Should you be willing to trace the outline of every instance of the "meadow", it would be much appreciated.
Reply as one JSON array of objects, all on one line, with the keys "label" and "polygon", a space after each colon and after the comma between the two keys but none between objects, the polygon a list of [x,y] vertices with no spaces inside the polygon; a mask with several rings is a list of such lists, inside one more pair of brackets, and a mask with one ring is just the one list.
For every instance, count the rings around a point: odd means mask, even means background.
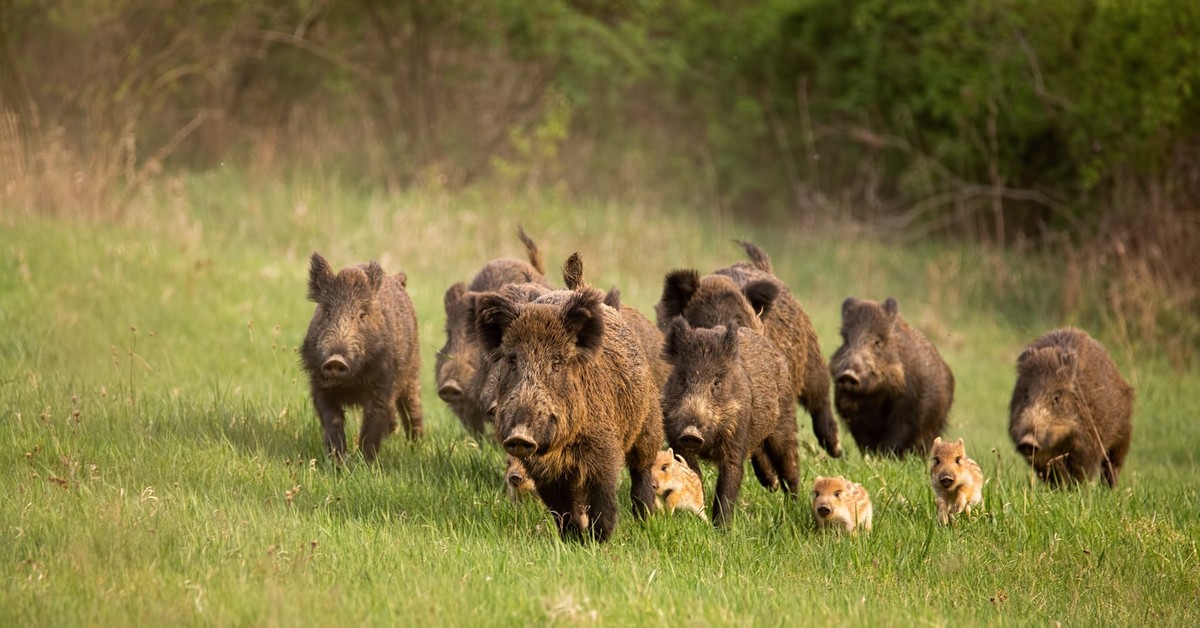
[{"label": "meadow", "polygon": [[[1200,420],[1200,372],[1172,366],[1161,351],[1100,334],[1137,393],[1132,449],[1119,486],[1051,490],[1035,483],[1006,436],[1007,408],[1020,348],[1046,330],[1069,323],[1059,312],[1061,272],[1051,261],[962,244],[924,242],[901,246],[850,231],[806,234],[795,227],[745,222],[721,213],[688,213],[648,207],[431,191],[389,195],[324,179],[255,181],[221,170],[147,185],[116,217],[44,216],[6,209],[0,217],[0,489],[1,625],[381,625],[672,624],[705,625],[1200,624]],[[501,487],[502,453],[496,443],[473,441],[435,393],[434,354],[443,341],[442,294],[453,281],[466,281],[489,258],[522,255],[518,223],[537,241],[552,270],[576,250],[597,287],[620,286],[624,300],[652,316],[665,272],[684,266],[707,272],[743,258],[733,238],[759,242],[815,323],[826,358],[838,347],[839,305],[846,296],[899,299],[902,314],[938,346],[958,380],[947,436],[962,437],[987,476],[983,512],[948,529],[937,526],[925,460],[864,459],[843,427],[846,456],[832,460],[818,450],[806,414],[800,414],[802,482],[840,473],[865,485],[875,502],[875,532],[854,538],[815,533],[807,501],[766,492],[747,475],[734,524],[721,532],[687,514],[637,521],[630,515],[627,476],[618,490],[623,509],[615,536],[607,544],[561,544],[540,502],[509,503]],[[308,255],[315,249],[339,266],[377,258],[388,271],[405,270],[420,323],[426,438],[414,444],[397,435],[385,440],[377,464],[335,468],[323,458],[318,424],[295,352],[313,309],[304,297]],[[716,472],[709,466],[703,476],[710,496]]]}]

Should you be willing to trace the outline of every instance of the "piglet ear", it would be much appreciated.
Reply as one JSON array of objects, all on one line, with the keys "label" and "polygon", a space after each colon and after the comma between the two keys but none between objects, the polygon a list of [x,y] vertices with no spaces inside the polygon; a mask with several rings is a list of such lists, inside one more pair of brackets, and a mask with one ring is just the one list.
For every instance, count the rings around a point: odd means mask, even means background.
[{"label": "piglet ear", "polygon": [[602,296],[598,291],[592,290],[574,292],[564,305],[560,311],[561,320],[567,332],[575,336],[577,349],[586,354],[590,354],[599,350],[603,341],[605,326],[604,313],[602,307]]},{"label": "piglet ear", "polygon": [[663,359],[671,363],[679,356],[682,350],[682,337],[691,330],[691,327],[683,316],[675,316],[671,321],[665,336],[662,355]]},{"label": "piglet ear", "polygon": [[936,437],[934,441],[933,440],[932,448],[936,448],[941,445],[943,441],[942,440],[940,436]]},{"label": "piglet ear", "polygon": [[687,463],[685,459],[679,454],[673,454],[673,459],[685,468],[690,468]]},{"label": "piglet ear", "polygon": [[485,350],[489,352],[494,351],[500,347],[504,333],[509,325],[517,318],[519,311],[516,305],[505,297],[495,293],[482,293],[476,300],[476,314],[475,321],[476,331]]},{"label": "piglet ear", "polygon": [[372,261],[366,265],[365,271],[367,275],[370,288],[373,294],[378,292],[382,284],[386,274],[380,265],[376,261]]},{"label": "piglet ear", "polygon": [[586,284],[584,278],[583,264],[579,253],[575,252],[568,258],[563,267],[563,276],[564,286],[569,290],[581,290],[586,288]]},{"label": "piglet ear", "polygon": [[311,255],[307,298],[312,301],[319,301],[330,281],[334,279],[334,274],[332,268],[326,259],[316,252]]},{"label": "piglet ear", "polygon": [[899,308],[898,303],[895,298],[889,297],[883,304],[883,309],[890,319],[895,319],[899,312]]},{"label": "piglet ear", "polygon": [[697,271],[690,269],[672,270],[665,278],[662,296],[656,309],[660,328],[664,326],[675,317],[681,315],[698,288],[700,278]]},{"label": "piglet ear", "polygon": [[757,280],[749,283],[741,289],[743,293],[760,319],[766,319],[780,293],[778,286],[769,280]]},{"label": "piglet ear", "polygon": [[964,445],[964,441],[962,437],[961,437],[957,440],[957,444],[960,446],[962,446]]}]

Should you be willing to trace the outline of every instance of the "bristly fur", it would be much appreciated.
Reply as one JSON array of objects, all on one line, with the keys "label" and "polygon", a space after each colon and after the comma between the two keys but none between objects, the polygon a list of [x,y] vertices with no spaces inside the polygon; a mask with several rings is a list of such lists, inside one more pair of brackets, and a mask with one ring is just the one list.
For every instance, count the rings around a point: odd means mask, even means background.
[{"label": "bristly fur", "polygon": [[930,480],[938,510],[938,521],[944,525],[950,524],[955,514],[963,513],[970,517],[972,508],[981,504],[984,479],[982,471],[978,463],[967,456],[962,437],[955,441],[944,441],[939,437],[933,441],[930,452]]}]

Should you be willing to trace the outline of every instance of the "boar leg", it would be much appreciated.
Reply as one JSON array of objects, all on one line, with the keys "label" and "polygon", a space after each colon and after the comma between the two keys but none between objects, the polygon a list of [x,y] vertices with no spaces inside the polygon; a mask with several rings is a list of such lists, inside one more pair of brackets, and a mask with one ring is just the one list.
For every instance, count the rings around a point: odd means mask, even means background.
[{"label": "boar leg", "polygon": [[752,467],[756,477],[761,485],[770,491],[776,490],[779,486],[779,480],[774,468],[769,458],[762,448],[751,455]]},{"label": "boar leg", "polygon": [[373,399],[368,400],[363,406],[363,419],[360,434],[360,446],[364,459],[369,462],[373,461],[379,449],[382,439],[395,429],[395,420],[396,412],[395,399],[389,394],[385,400]]},{"label": "boar leg", "polygon": [[415,381],[409,381],[403,388],[397,396],[396,403],[407,437],[411,440],[419,438],[423,435],[423,413],[419,391],[419,384]]},{"label": "boar leg", "polygon": [[335,462],[343,462],[346,454],[346,441],[344,429],[345,417],[344,410],[340,404],[332,400],[324,393],[316,392],[313,396],[314,406],[322,425],[325,449]]},{"label": "boar leg", "polygon": [[[634,515],[640,519],[657,510],[657,502],[653,488],[652,469],[658,451],[664,439],[660,406],[656,403],[643,422],[641,432],[626,456],[626,465],[630,472],[632,507]],[[617,482],[614,477],[613,483],[614,487]]]},{"label": "boar leg", "polygon": [[720,464],[713,506],[714,520],[714,525],[721,527],[726,526],[732,517],[733,509],[737,499],[744,473],[744,456],[730,455]]},{"label": "boar leg", "polygon": [[[537,492],[555,520],[560,537],[564,540],[582,541],[585,537],[584,525],[589,529],[595,524],[595,520],[586,504],[580,504],[579,496],[569,481],[561,480],[545,482],[535,480]],[[581,514],[585,514],[589,517],[587,522],[582,521]]]},{"label": "boar leg", "polygon": [[784,490],[795,498],[799,487],[798,452],[797,434],[794,429],[795,423],[791,423],[793,429],[789,430],[785,427],[782,434],[778,433],[770,435],[764,443],[764,451],[781,478]]},{"label": "boar leg", "polygon": [[879,450],[885,454],[898,457],[902,456],[913,446],[916,435],[915,431],[920,417],[913,416],[914,412],[904,412],[894,408],[891,413],[883,418],[883,424],[887,426],[879,445]]},{"label": "boar leg", "polygon": [[1116,488],[1120,471],[1130,446],[1129,440],[1119,443],[1107,452],[1106,458],[1103,463],[1103,479],[1110,488]]},{"label": "boar leg", "polygon": [[[617,477],[610,478],[593,478],[586,487],[589,522],[588,531],[593,539],[603,542],[607,540],[615,529],[618,517],[618,503],[616,495]],[[653,503],[653,492],[651,491],[651,503]],[[649,481],[649,468],[646,474]]]},{"label": "boar leg", "polygon": [[804,388],[799,395],[799,402],[811,415],[813,432],[822,448],[832,457],[836,458],[841,456],[843,452],[839,437],[839,429],[831,409],[829,390],[830,386],[829,371],[819,351],[810,349],[806,366]]}]

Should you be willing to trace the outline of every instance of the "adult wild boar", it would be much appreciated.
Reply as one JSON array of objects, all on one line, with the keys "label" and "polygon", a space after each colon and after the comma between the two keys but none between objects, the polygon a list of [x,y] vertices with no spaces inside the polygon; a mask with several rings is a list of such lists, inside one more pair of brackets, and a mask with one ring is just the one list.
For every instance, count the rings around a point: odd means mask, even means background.
[{"label": "adult wild boar", "polygon": [[676,317],[668,332],[663,354],[674,367],[663,391],[664,430],[672,448],[682,454],[690,467],[698,470],[697,455],[718,464],[719,472],[712,509],[714,523],[718,526],[728,524],[739,493],[746,459],[750,458],[760,483],[773,490],[780,480],[788,494],[795,495],[799,484],[797,461],[797,429],[794,398],[788,364],[771,343],[755,331],[739,327],[734,323],[709,329],[691,327],[682,317]]},{"label": "adult wild boar", "polygon": [[753,243],[741,242],[751,261],[738,263],[702,277],[694,270],[674,270],[666,276],[662,296],[656,307],[658,327],[665,332],[675,316],[683,316],[692,326],[709,328],[729,323],[762,332],[788,362],[792,388],[800,403],[811,415],[813,432],[819,443],[830,456],[837,457],[842,453],[837,424],[833,417],[829,397],[829,381],[816,333],[808,316],[785,284],[775,276],[769,256]]},{"label": "adult wild boar", "polygon": [[1017,448],[1042,480],[1055,484],[1092,480],[1100,473],[1108,487],[1115,487],[1131,442],[1134,390],[1121,376],[1106,349],[1081,329],[1065,328],[1050,332],[1034,340],[1020,355],[1017,362],[1017,379],[1010,405],[1009,434]]},{"label": "adult wild boar", "polygon": [[446,316],[446,343],[436,354],[435,372],[438,395],[451,409],[470,433],[482,435],[489,421],[485,407],[469,388],[482,359],[482,355],[474,333],[474,298],[481,292],[496,291],[509,284],[533,283],[549,288],[549,283],[545,277],[542,256],[536,245],[520,227],[517,233],[526,248],[530,262],[511,259],[499,259],[488,262],[475,276],[469,284],[455,283],[444,294],[444,305]]},{"label": "adult wild boar", "polygon": [[419,438],[423,429],[419,381],[419,354],[415,311],[406,290],[406,277],[402,272],[388,277],[377,262],[345,268],[336,274],[322,255],[312,253],[307,297],[317,305],[300,352],[302,364],[309,375],[313,403],[322,424],[326,449],[337,460],[343,460],[347,450],[344,429],[344,406],[361,405],[363,416],[360,437],[360,447],[365,460],[373,460],[384,437],[395,430],[397,409],[401,414],[408,438]]},{"label": "adult wild boar", "polygon": [[918,331],[910,327],[899,313],[897,300],[889,298],[882,304],[850,297],[842,305],[842,344],[831,359],[830,372],[835,382],[835,405],[855,440],[864,451],[899,456],[911,451],[925,452],[943,431],[953,398],[955,382],[952,372],[933,345]]},{"label": "adult wild boar", "polygon": [[604,541],[614,532],[618,517],[616,490],[622,462],[630,469],[634,513],[642,517],[654,508],[651,467],[662,440],[661,409],[646,357],[616,311],[604,305],[599,290],[550,292],[528,304],[515,303],[501,294],[484,294],[477,301],[477,329],[483,348],[492,355],[492,373],[498,393],[495,412],[496,434],[509,454],[521,459],[539,494],[555,518],[560,534],[565,538],[592,538]]}]

